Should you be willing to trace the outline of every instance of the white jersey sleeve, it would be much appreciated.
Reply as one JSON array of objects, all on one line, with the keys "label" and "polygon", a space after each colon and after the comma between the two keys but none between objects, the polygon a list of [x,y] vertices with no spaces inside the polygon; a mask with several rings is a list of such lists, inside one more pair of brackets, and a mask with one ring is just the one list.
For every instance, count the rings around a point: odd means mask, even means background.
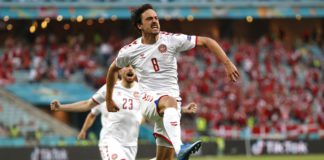
[{"label": "white jersey sleeve", "polygon": [[99,104],[105,102],[106,90],[106,85],[104,85],[92,96],[92,100]]},{"label": "white jersey sleeve", "polygon": [[176,51],[178,52],[182,52],[188,50],[189,50],[195,47],[197,42],[197,36],[181,34],[174,34],[176,35],[172,36],[172,42],[174,42],[176,47]]},{"label": "white jersey sleeve", "polygon": [[122,68],[127,66],[127,64],[128,66],[130,62],[129,61],[130,57],[129,59],[129,54],[127,54],[127,52],[124,51],[126,50],[125,47],[120,50],[116,59],[116,63],[117,67]]},{"label": "white jersey sleeve", "polygon": [[97,116],[98,115],[101,113],[101,108],[100,107],[102,106],[98,105],[97,106],[91,109],[91,112],[92,114]]}]

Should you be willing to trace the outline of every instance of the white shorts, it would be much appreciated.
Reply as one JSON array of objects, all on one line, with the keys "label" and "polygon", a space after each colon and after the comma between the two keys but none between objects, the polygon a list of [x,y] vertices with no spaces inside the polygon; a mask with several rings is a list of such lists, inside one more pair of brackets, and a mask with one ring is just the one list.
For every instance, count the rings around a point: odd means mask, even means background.
[{"label": "white shorts", "polygon": [[115,142],[110,141],[108,145],[99,145],[99,148],[102,160],[136,160],[137,146],[124,146],[119,143],[115,141]]},{"label": "white shorts", "polygon": [[[172,147],[172,145],[171,141],[170,141],[163,124],[163,119],[162,115],[159,115],[158,108],[157,106],[161,97],[166,96],[167,96],[167,94],[152,92],[145,92],[141,94],[140,102],[140,106],[143,117],[146,119],[150,120],[155,122],[154,129],[154,136],[156,139],[156,143],[159,147],[160,146]],[[176,97],[177,101],[178,114],[181,116],[181,99]]]}]

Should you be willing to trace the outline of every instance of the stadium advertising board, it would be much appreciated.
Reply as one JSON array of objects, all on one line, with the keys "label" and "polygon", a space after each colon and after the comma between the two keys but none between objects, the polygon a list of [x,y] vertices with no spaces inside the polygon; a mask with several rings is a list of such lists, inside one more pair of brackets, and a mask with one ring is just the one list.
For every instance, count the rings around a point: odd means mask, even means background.
[{"label": "stadium advertising board", "polygon": [[3,157],[9,160],[63,160],[76,160],[74,159],[83,160],[87,160],[91,159],[93,160],[100,159],[100,155],[97,146],[88,146],[86,147],[34,147],[12,148],[0,148],[0,157]]},{"label": "stadium advertising board", "polygon": [[[224,149],[220,149],[217,144],[213,142],[203,143],[201,150],[196,155],[200,156],[211,155],[243,155],[250,151],[252,155],[262,155],[269,154],[274,155],[279,154],[283,155],[300,154],[313,154],[324,153],[323,146],[324,140],[259,140],[255,140],[249,141],[251,145],[245,145],[247,141],[241,140],[225,140],[225,145]],[[79,160],[100,159],[100,154],[97,146],[87,146],[53,147],[45,147],[35,146],[37,147],[5,148],[0,148],[0,157],[4,157],[7,159],[18,160],[72,160],[77,159]],[[143,144],[139,146],[137,157],[140,158],[151,158],[155,156],[155,144]],[[250,148],[246,147],[250,146]]]}]

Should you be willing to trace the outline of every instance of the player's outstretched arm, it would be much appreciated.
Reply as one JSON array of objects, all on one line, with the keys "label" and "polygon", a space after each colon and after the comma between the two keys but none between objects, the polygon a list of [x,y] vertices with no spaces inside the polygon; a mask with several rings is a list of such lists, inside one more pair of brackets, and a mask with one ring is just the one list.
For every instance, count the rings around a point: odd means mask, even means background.
[{"label": "player's outstretched arm", "polygon": [[55,100],[51,102],[50,107],[52,111],[58,111],[75,112],[82,112],[89,111],[89,110],[97,105],[98,104],[91,99],[87,100],[86,100],[75,102],[76,103],[66,104],[61,104],[59,101]]},{"label": "player's outstretched arm", "polygon": [[120,69],[120,68],[116,66],[116,62],[114,61],[110,66],[108,70],[108,73],[106,79],[106,92],[107,90],[106,99],[106,106],[108,111],[111,112],[117,112],[119,109],[115,104],[112,99],[112,95],[115,83],[116,83],[116,75]]},{"label": "player's outstretched arm", "polygon": [[[189,103],[188,105],[181,107],[181,113],[190,114],[195,114],[197,111],[197,104],[193,102]],[[143,117],[142,118],[140,124],[142,124],[148,121]]]},{"label": "player's outstretched arm", "polygon": [[226,73],[229,78],[232,82],[236,82],[239,78],[240,76],[238,71],[235,65],[232,63],[223,50],[216,41],[210,38],[206,37],[201,37],[199,36],[197,40],[197,46],[202,46],[207,47],[210,51],[214,53],[216,57],[220,59],[221,61],[225,66]]},{"label": "player's outstretched arm", "polygon": [[81,140],[81,139],[85,139],[87,130],[92,126],[96,118],[96,115],[95,115],[91,113],[90,112],[87,116],[87,117],[84,123],[83,122],[83,126],[81,130],[78,135],[78,139]]},{"label": "player's outstretched arm", "polygon": [[181,108],[181,112],[184,113],[189,114],[193,114],[197,112],[197,104],[192,102],[192,103],[189,104]]}]

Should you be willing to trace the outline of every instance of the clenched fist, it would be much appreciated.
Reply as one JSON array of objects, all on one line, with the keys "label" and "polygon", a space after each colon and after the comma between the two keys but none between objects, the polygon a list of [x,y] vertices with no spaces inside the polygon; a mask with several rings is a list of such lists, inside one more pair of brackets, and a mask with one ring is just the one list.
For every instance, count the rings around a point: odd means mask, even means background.
[{"label": "clenched fist", "polygon": [[197,112],[197,104],[192,102],[193,103],[191,103],[186,106],[182,108],[182,113],[184,113],[193,114]]},{"label": "clenched fist", "polygon": [[52,111],[59,111],[61,106],[60,102],[56,100],[55,100],[51,102],[50,107]]}]

